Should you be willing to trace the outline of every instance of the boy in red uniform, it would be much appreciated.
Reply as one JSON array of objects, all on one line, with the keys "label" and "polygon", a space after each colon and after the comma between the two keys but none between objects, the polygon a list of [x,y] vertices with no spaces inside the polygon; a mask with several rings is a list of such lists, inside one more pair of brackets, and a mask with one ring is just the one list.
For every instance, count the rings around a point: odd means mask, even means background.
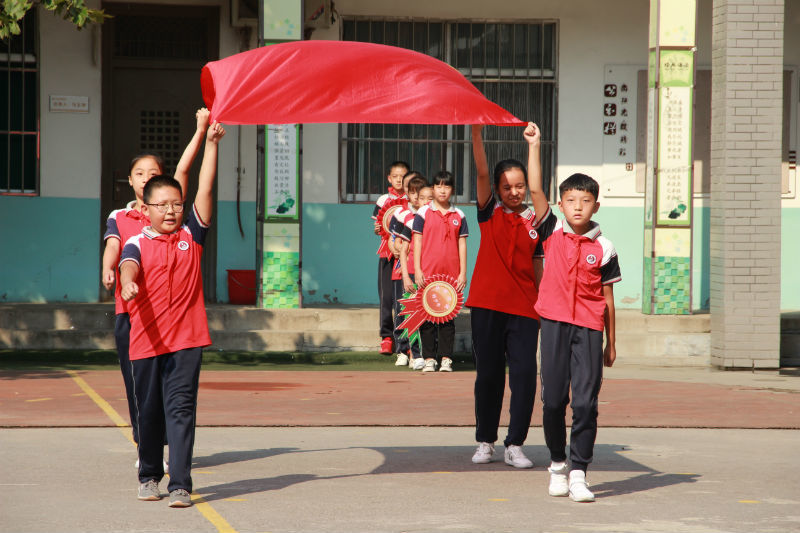
[{"label": "boy in red uniform", "polygon": [[[394,306],[392,281],[391,276],[394,257],[387,243],[388,237],[382,237],[377,253],[379,257],[378,268],[379,322],[379,330],[381,338],[380,353],[387,355],[393,354],[393,339],[394,323],[392,311]],[[390,186],[386,194],[381,195],[377,201],[373,211],[374,231],[376,235],[380,235],[381,221],[377,221],[377,216],[387,201],[395,199],[405,199],[406,195],[403,189],[403,178],[409,171],[409,165],[402,161],[396,161],[390,165],[387,175],[387,180]]]},{"label": "boy in red uniform", "polygon": [[158,484],[163,476],[163,437],[165,430],[169,441],[170,480],[168,487],[171,507],[191,506],[191,468],[199,374],[203,347],[211,344],[205,311],[201,271],[201,255],[213,208],[212,188],[215,177],[219,141],[225,132],[219,123],[209,126],[195,201],[185,225],[181,224],[184,202],[180,185],[172,178],[160,175],[151,179],[145,184],[143,214],[149,217],[151,225],[127,241],[122,252],[120,267],[121,297],[128,302],[131,321],[130,351],[139,438],[139,480],[138,499],[158,501],[161,497]]},{"label": "boy in red uniform", "polygon": [[[468,227],[464,213],[450,203],[455,185],[455,180],[452,174],[446,171],[440,171],[433,179],[433,201],[419,210],[414,219],[413,230],[414,260],[416,283],[419,288],[426,286],[426,276],[439,275],[447,275],[456,280],[456,291],[463,291],[466,285],[466,272]],[[451,372],[455,333],[454,319],[442,324],[437,324],[427,321],[420,326],[419,330],[422,343],[422,354],[426,361],[422,372],[434,372],[438,363],[441,372]]]},{"label": "boy in red uniform", "polygon": [[[601,234],[598,224],[590,219],[599,210],[599,185],[594,179],[583,174],[574,174],[559,185],[559,207],[564,216],[564,222],[551,213],[540,225],[540,249],[545,259],[544,271],[535,308],[541,319],[541,372],[544,434],[551,457],[549,495],[554,496],[568,496],[577,502],[591,502],[595,499],[586,482],[586,470],[592,459],[597,430],[598,396],[602,381],[603,366],[612,366],[615,360],[615,315],[613,284],[621,280],[618,258],[612,243]],[[565,450],[566,440],[565,413],[571,385],[573,417],[570,440],[571,471],[567,467]],[[603,328],[606,332],[606,345],[603,349]]]},{"label": "boy in red uniform", "polygon": [[[154,154],[141,154],[132,160],[129,173],[129,182],[136,198],[124,208],[112,211],[107,220],[107,229],[104,236],[105,246],[102,262],[102,282],[107,290],[115,289],[115,338],[120,366],[127,398],[134,442],[138,443],[138,432],[135,421],[136,415],[130,362],[128,353],[129,343],[130,320],[125,301],[120,297],[120,286],[117,282],[117,272],[122,246],[129,238],[140,233],[151,221],[142,213],[143,199],[143,188],[150,178],[164,173],[163,162],[160,157]],[[205,107],[196,112],[197,127],[193,137],[184,151],[177,165],[174,176],[181,186],[182,190],[186,190],[190,168],[201,146],[208,127],[209,112]]]}]

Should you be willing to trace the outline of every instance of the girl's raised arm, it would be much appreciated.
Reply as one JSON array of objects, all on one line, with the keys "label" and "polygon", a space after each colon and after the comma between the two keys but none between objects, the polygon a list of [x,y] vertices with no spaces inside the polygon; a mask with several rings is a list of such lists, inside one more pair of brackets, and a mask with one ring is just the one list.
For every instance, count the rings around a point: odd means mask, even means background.
[{"label": "girl's raised arm", "polygon": [[477,170],[477,181],[476,190],[477,204],[478,208],[486,207],[487,202],[492,198],[492,191],[491,180],[484,147],[482,139],[482,125],[472,125],[472,132],[473,155]]},{"label": "girl's raised arm", "polygon": [[528,177],[528,186],[537,222],[541,220],[549,208],[547,197],[544,192],[542,182],[542,175],[540,153],[540,145],[541,135],[538,126],[532,122],[529,122],[523,134],[523,135],[529,146],[529,152],[527,169]]}]

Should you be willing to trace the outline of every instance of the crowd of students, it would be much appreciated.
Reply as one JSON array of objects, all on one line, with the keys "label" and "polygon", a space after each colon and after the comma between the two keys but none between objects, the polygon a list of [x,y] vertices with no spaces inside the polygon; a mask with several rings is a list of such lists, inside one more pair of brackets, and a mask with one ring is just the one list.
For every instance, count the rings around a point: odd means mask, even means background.
[{"label": "crowd of students", "polygon": [[[477,448],[471,460],[478,465],[493,461],[508,367],[510,421],[504,443],[504,462],[519,469],[534,467],[522,450],[531,422],[538,375],[536,350],[541,331],[541,392],[545,440],[551,455],[549,494],[584,502],[595,500],[586,479],[597,431],[598,399],[604,365],[611,366],[616,358],[613,284],[621,279],[616,251],[592,217],[599,208],[599,184],[586,174],[574,174],[560,184],[558,206],[564,217],[562,221],[551,211],[542,183],[539,128],[530,122],[522,134],[528,145],[528,165],[512,159],[499,161],[490,177],[480,126],[472,127],[473,153],[477,170],[476,193],[481,240],[466,305],[470,310],[472,349],[476,372],[474,391]],[[396,364],[425,372],[453,371],[454,319],[441,324],[426,320],[419,328],[422,345],[409,345],[407,329],[401,329],[400,298],[423,289],[431,276],[447,275],[459,292],[465,290],[467,223],[463,212],[452,204],[455,180],[447,170],[436,174],[430,185],[404,161],[391,164],[387,174],[390,189],[374,205],[375,233],[382,236],[378,251],[381,353],[396,354]],[[389,232],[381,231],[383,221],[377,219],[389,202],[403,202],[405,209],[396,213]],[[572,392],[573,417],[567,465],[565,410]],[[421,194],[432,187],[432,198]]]},{"label": "crowd of students", "polygon": [[[480,245],[466,305],[470,309],[473,355],[476,371],[474,391],[477,447],[471,461],[479,465],[493,461],[508,366],[510,421],[504,443],[504,462],[516,468],[534,467],[522,450],[530,425],[537,384],[537,345],[541,331],[541,393],[545,439],[551,458],[548,494],[585,502],[595,500],[586,480],[597,431],[598,398],[604,366],[611,366],[616,358],[613,284],[621,279],[617,254],[592,217],[599,209],[597,181],[583,174],[573,174],[559,185],[561,220],[551,210],[542,186],[539,128],[530,122],[522,134],[528,145],[528,164],[509,159],[498,162],[490,177],[480,126],[472,126]],[[218,144],[226,130],[218,123],[210,124],[207,109],[197,111],[197,128],[172,177],[164,176],[163,162],[154,154],[142,154],[132,160],[129,179],[136,199],[125,207],[108,215],[102,275],[102,283],[116,294],[115,336],[138,456],[139,500],[161,500],[159,484],[168,467],[170,507],[190,507],[192,486],[191,472],[199,375],[203,348],[211,343],[206,319],[200,266],[203,246],[212,215]],[[467,222],[464,212],[453,204],[455,176],[440,170],[430,181],[400,160],[387,169],[388,192],[377,200],[373,214],[375,234],[381,235],[378,268],[381,353],[396,355],[395,364],[424,372],[452,372],[456,323],[425,321],[419,328],[420,342],[411,342],[402,325],[399,299],[422,289],[432,280],[447,279],[458,293],[467,287]],[[206,138],[195,201],[184,216],[189,168]],[[565,413],[571,392],[573,417],[567,457]],[[388,207],[394,207],[389,224],[383,219]],[[164,445],[169,444],[169,464],[163,460]]]}]

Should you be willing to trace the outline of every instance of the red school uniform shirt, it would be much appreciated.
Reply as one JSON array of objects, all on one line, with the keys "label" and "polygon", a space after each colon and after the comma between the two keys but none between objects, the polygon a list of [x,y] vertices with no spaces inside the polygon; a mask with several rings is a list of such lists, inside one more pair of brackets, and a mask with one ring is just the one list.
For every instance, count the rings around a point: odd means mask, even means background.
[{"label": "red school uniform shirt", "polygon": [[[377,221],[377,216],[387,201],[397,199],[401,199],[405,201],[404,208],[407,208],[407,197],[403,191],[396,191],[393,187],[389,187],[387,193],[380,196],[376,202],[373,211],[372,217],[373,221]],[[381,235],[381,240],[376,254],[382,258],[392,258],[393,254],[389,249],[387,244],[388,238]]]},{"label": "red school uniform shirt", "polygon": [[420,254],[420,265],[424,275],[443,274],[457,278],[460,271],[458,244],[459,237],[468,237],[468,228],[464,213],[459,209],[452,206],[444,213],[433,207],[433,203],[420,208],[415,217],[413,224],[413,233],[422,235],[422,248],[415,253]]},{"label": "red school uniform shirt", "polygon": [[[123,246],[128,239],[142,232],[143,229],[150,224],[149,218],[135,208],[136,201],[130,201],[125,208],[112,211],[109,215],[106,222],[107,229],[104,235],[104,241],[110,238],[117,238]],[[116,274],[115,293],[115,314],[127,313],[127,303],[121,297],[121,286],[119,282],[119,273],[117,268]]]},{"label": "red school uniform shirt", "polygon": [[543,253],[545,262],[543,277],[540,287],[536,310],[541,317],[602,331],[604,327],[604,314],[606,305],[602,286],[621,281],[621,275],[616,251],[612,243],[602,235],[598,224],[592,221],[589,232],[577,236],[566,221],[560,221],[552,212],[542,223],[539,229],[540,245],[537,255]]},{"label": "red school uniform shirt", "polygon": [[534,307],[536,303],[538,293],[534,277],[533,259],[539,240],[538,228],[550,212],[550,208],[538,218],[529,207],[517,214],[506,208],[492,197],[483,208],[478,208],[478,220],[481,232],[480,245],[472,277],[469,295],[466,305],[470,307],[478,307],[515,315],[539,319]]},{"label": "red school uniform shirt", "polygon": [[201,221],[194,206],[186,222],[179,230],[169,234],[160,234],[147,227],[138,235],[128,240],[123,249],[120,265],[126,261],[135,261],[140,265],[140,271],[136,281],[139,287],[139,294],[128,303],[131,320],[130,343],[130,360],[137,360],[185,349],[211,345],[204,302],[201,269],[201,257],[208,226]]},{"label": "red school uniform shirt", "polygon": [[[391,226],[391,233],[396,240],[401,239],[409,243],[409,247],[407,253],[407,268],[410,275],[414,275],[414,266],[412,230],[413,222],[417,211],[412,206],[407,209],[398,211],[394,215]],[[395,262],[392,272],[392,280],[402,280],[402,269],[399,257]]]}]

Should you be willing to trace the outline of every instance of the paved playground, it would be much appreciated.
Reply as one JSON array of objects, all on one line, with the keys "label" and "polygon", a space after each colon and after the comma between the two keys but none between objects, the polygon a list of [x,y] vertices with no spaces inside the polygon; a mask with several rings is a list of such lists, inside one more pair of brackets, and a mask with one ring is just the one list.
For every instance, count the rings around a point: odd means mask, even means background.
[{"label": "paved playground", "polygon": [[590,505],[547,496],[547,453],[541,432],[539,402],[525,450],[537,465],[531,470],[516,470],[502,463],[502,446],[498,446],[497,462],[473,466],[472,372],[455,372],[451,375],[387,372],[206,372],[202,373],[193,471],[195,507],[171,510],[165,502],[141,502],[136,499],[135,453],[127,426],[121,380],[115,371],[79,372],[0,372],[0,532],[152,531],[240,532],[339,531],[389,532],[438,531],[800,532],[800,376],[769,372],[723,372],[706,369],[621,367],[608,370],[601,394],[600,430],[589,479],[598,501]]}]

